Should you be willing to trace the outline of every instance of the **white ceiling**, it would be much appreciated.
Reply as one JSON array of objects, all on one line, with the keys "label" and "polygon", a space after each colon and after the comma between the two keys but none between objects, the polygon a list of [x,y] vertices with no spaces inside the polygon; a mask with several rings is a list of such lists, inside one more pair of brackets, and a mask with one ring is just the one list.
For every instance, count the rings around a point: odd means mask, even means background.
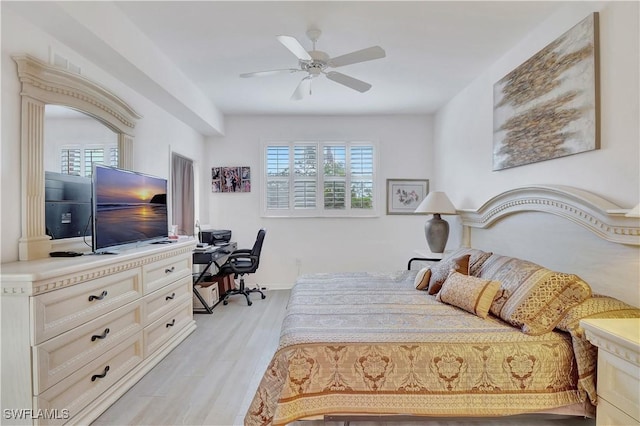
[{"label": "white ceiling", "polygon": [[[133,2],[123,1],[115,3],[212,101],[225,114],[416,114],[433,113],[524,37],[531,30],[563,4],[558,2],[413,1],[409,2],[387,1],[262,1],[258,2],[240,1],[145,1]],[[247,79],[239,78],[240,73],[298,66],[296,57],[276,40],[277,35],[293,35],[310,51],[312,46],[305,33],[311,26],[323,31],[316,47],[333,57],[378,44],[386,50],[386,58],[342,67],[339,71],[372,84],[372,89],[362,94],[322,77],[314,81],[313,95],[299,102],[289,99],[304,74],[297,73]]]}]

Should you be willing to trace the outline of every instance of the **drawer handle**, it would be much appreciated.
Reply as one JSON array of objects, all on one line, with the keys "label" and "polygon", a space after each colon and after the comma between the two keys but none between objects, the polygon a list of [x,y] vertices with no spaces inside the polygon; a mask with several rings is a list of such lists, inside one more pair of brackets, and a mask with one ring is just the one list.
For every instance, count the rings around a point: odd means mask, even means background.
[{"label": "drawer handle", "polygon": [[92,382],[99,378],[103,378],[106,377],[108,370],[109,372],[110,367],[107,365],[105,368],[103,373],[99,375],[96,375],[98,374],[92,376],[91,379]]},{"label": "drawer handle", "polygon": [[106,290],[105,290],[99,295],[101,296],[90,295],[88,299],[90,301],[96,300],[100,300],[104,299],[107,295],[108,294]]},{"label": "drawer handle", "polygon": [[167,328],[171,327],[175,325],[175,319],[173,319],[171,323],[167,323],[166,325],[166,329]]},{"label": "drawer handle", "polygon": [[173,266],[170,268],[165,269],[165,273],[171,273],[175,271],[175,266]]},{"label": "drawer handle", "polygon": [[106,338],[110,331],[110,329],[108,328],[106,328],[103,333],[102,335],[94,335],[91,337],[91,341],[94,341],[98,339],[102,339]]},{"label": "drawer handle", "polygon": [[167,301],[169,300],[173,300],[175,297],[175,292],[170,296],[166,296],[165,300]]}]

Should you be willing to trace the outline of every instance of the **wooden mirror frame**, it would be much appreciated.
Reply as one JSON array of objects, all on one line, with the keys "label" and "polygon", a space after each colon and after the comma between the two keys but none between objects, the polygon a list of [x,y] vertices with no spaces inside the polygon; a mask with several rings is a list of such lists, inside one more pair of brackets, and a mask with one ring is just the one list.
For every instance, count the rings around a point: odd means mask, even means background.
[{"label": "wooden mirror frame", "polygon": [[[119,167],[133,170],[133,153],[134,131],[137,120],[142,117],[122,100],[104,88],[82,76],[48,64],[27,54],[11,56],[17,65],[18,76],[21,83],[21,235],[19,241],[19,260],[27,260],[47,258],[53,246],[59,246],[46,234],[45,215],[44,135],[45,105],[50,104],[66,106],[82,112],[98,120],[116,133],[118,138]],[[67,246],[79,238],[61,240]]]}]

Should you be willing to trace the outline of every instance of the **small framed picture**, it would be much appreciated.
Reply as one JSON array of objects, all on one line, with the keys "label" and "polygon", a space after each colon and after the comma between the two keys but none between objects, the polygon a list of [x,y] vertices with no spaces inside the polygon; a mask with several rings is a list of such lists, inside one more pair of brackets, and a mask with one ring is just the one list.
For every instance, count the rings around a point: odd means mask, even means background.
[{"label": "small framed picture", "polygon": [[213,167],[211,176],[212,188],[212,192],[217,193],[224,192],[228,193],[235,192],[251,192],[251,174],[250,167],[246,166],[241,166],[239,167]]},{"label": "small framed picture", "polygon": [[422,201],[427,195],[429,191],[429,180],[425,179],[387,179],[387,215],[400,214],[414,214],[415,210]]}]

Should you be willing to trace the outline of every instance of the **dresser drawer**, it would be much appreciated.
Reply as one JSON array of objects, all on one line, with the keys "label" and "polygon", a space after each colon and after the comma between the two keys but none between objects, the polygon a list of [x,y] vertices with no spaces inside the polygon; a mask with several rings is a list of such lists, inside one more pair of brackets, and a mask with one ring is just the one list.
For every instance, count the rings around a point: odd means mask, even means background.
[{"label": "dresser drawer", "polygon": [[148,294],[177,280],[185,276],[191,276],[191,258],[184,256],[175,256],[143,266],[144,295]]},{"label": "dresser drawer", "polygon": [[183,328],[193,321],[193,317],[191,300],[186,301],[181,306],[166,314],[155,322],[144,329],[144,356],[147,357],[152,354],[166,342],[168,341]]},{"label": "dresser drawer", "polygon": [[32,339],[33,344],[40,344],[46,340],[63,333],[133,301],[142,296],[141,268],[134,268],[63,289],[42,294],[31,299],[34,327]]},{"label": "dresser drawer", "polygon": [[[60,411],[67,409],[71,419],[69,423],[73,423],[73,416],[75,415],[92,401],[106,391],[111,386],[123,377],[142,360],[143,345],[142,332],[138,332],[90,363],[79,369],[74,373],[34,398],[34,409],[51,410],[56,409]],[[42,419],[39,424],[60,424],[65,420],[52,420]]]},{"label": "dresser drawer", "polygon": [[126,305],[96,319],[88,323],[49,340],[33,348],[34,394],[39,394],[105,352],[142,330],[142,303],[138,301]]},{"label": "dresser drawer", "polygon": [[636,423],[640,423],[640,366],[631,363],[610,353],[605,350],[599,349],[598,351],[597,392],[599,397],[606,400],[625,413],[635,418]]},{"label": "dresser drawer", "polygon": [[175,308],[186,300],[190,299],[192,294],[192,280],[191,276],[187,276],[168,286],[154,292],[144,297],[144,318],[143,323],[145,326],[150,324],[157,320],[165,314]]}]

